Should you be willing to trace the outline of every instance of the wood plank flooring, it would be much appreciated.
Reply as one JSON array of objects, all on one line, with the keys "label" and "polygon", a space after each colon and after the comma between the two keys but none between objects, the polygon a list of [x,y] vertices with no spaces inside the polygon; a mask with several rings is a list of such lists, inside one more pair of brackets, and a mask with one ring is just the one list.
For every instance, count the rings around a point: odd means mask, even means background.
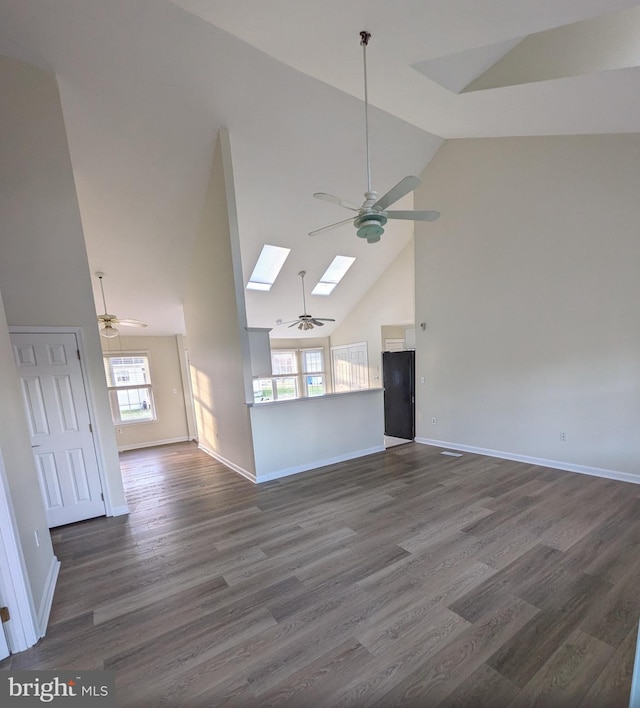
[{"label": "wood plank flooring", "polygon": [[492,706],[554,706],[627,707],[640,609],[640,486],[469,454],[445,457],[438,449],[411,443],[363,458],[256,487],[187,443],[125,453],[120,456],[131,515],[98,519],[53,530],[54,549],[62,564],[47,636],[39,644],[0,663],[0,669],[115,669],[119,706]]}]

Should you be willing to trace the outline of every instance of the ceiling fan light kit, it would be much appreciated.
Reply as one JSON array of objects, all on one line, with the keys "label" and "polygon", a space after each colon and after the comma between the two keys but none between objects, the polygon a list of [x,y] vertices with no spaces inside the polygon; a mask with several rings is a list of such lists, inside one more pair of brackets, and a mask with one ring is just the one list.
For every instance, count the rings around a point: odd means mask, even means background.
[{"label": "ceiling fan light kit", "polygon": [[365,200],[360,208],[345,200],[328,193],[319,192],[312,195],[316,198],[333,203],[356,213],[354,216],[310,232],[309,235],[313,236],[338,227],[352,221],[357,231],[357,236],[366,240],[369,244],[378,242],[384,232],[384,227],[389,219],[399,219],[417,221],[435,221],[441,214],[437,211],[388,211],[388,207],[415,189],[422,181],[416,176],[406,176],[380,198],[372,187],[370,161],[368,109],[368,97],[366,51],[371,35],[368,31],[360,31],[360,43],[363,49],[364,98],[367,189],[364,194]]},{"label": "ceiling fan light kit", "polygon": [[100,331],[100,336],[107,338],[111,338],[115,337],[119,335],[118,329],[113,326],[108,322]]},{"label": "ceiling fan light kit", "polygon": [[387,222],[387,218],[382,214],[364,214],[354,219],[354,224],[357,229],[357,236],[366,239],[369,244],[378,242],[384,232],[384,226]]}]

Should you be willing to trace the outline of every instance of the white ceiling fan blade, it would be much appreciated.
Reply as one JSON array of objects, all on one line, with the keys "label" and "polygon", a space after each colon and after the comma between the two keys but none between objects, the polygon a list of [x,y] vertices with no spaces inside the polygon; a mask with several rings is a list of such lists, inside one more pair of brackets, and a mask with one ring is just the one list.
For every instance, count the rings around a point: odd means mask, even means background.
[{"label": "white ceiling fan blade", "polygon": [[289,328],[302,324],[300,320],[296,320],[291,324],[290,323]]},{"label": "white ceiling fan blade", "polygon": [[121,319],[116,319],[115,322],[119,325],[129,326],[134,327],[138,327],[142,328],[147,327],[147,324],[135,319],[129,318],[125,318]]},{"label": "white ceiling fan blade", "polygon": [[354,217],[350,217],[348,218],[332,224],[310,232],[309,233],[310,236],[314,236],[318,234],[338,227],[347,223],[352,222]]},{"label": "white ceiling fan blade", "polygon": [[374,209],[384,211],[389,206],[410,192],[420,185],[421,181],[417,176],[407,176],[401,180],[385,194],[377,200],[377,201],[373,206]]},{"label": "white ceiling fan blade", "polygon": [[318,318],[312,317],[312,321],[317,323],[330,322],[335,322],[336,320],[332,318]]},{"label": "white ceiling fan blade", "polygon": [[312,194],[314,197],[340,206],[347,209],[358,212],[359,211],[359,207],[347,201],[330,194],[321,192]]},{"label": "white ceiling fan blade", "polygon": [[420,221],[434,221],[438,219],[440,215],[439,211],[409,211],[388,211],[384,214],[390,219],[400,219]]}]

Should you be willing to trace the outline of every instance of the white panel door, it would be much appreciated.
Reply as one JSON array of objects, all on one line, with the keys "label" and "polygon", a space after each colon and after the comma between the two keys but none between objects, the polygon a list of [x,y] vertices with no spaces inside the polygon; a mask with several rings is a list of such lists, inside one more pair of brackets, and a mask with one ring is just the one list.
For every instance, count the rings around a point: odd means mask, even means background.
[{"label": "white panel door", "polygon": [[351,377],[349,355],[348,348],[344,347],[336,347],[331,349],[333,376],[333,384],[334,392],[345,392],[351,390]]},{"label": "white panel door", "polygon": [[331,348],[332,364],[335,392],[343,392],[369,388],[369,381],[367,347],[367,342],[337,346]]},{"label": "white panel door", "polygon": [[27,421],[43,499],[50,528],[104,515],[105,509],[86,397],[75,334],[11,334],[13,350],[21,381]]},{"label": "white panel door", "polygon": [[348,347],[351,366],[351,376],[352,390],[369,389],[368,357],[367,354],[367,345],[364,343]]}]

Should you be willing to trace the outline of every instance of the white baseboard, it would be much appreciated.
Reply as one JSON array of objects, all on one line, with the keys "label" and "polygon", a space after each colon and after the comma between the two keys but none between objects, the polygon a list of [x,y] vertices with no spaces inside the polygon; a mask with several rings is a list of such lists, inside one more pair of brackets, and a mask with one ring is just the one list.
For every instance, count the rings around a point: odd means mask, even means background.
[{"label": "white baseboard", "polygon": [[291,467],[267,473],[267,474],[258,476],[256,483],[262,483],[308,471],[329,465],[338,463],[384,451],[385,449],[384,444],[370,448],[352,452],[334,457],[314,461],[303,465]]},{"label": "white baseboard", "polygon": [[160,445],[170,445],[176,442],[188,442],[192,439],[188,437],[174,438],[170,438],[166,440],[153,440],[152,442],[144,443],[135,443],[132,445],[118,445],[118,452],[125,452],[128,450],[140,450],[144,447],[157,447]]},{"label": "white baseboard", "polygon": [[241,475],[253,483],[259,484],[318,468],[384,451],[384,445],[377,446],[368,449],[356,451],[335,457],[318,460],[307,464],[274,471],[258,477],[228,460],[216,452],[200,444],[199,449]]},{"label": "white baseboard", "polygon": [[118,452],[126,451],[159,446],[182,442],[187,442],[191,440],[188,436],[176,438],[152,441],[150,442],[127,445],[122,446],[118,446]]},{"label": "white baseboard", "polygon": [[618,471],[569,463],[562,461],[553,460],[482,448],[452,442],[423,438],[414,438],[417,443],[466,452],[531,464],[556,469],[625,482],[640,484],[640,476]]},{"label": "white baseboard", "polygon": [[41,603],[37,613],[37,621],[40,634],[40,637],[44,637],[46,633],[55,590],[57,580],[61,564],[57,557],[53,556],[50,566],[45,586]]},{"label": "white baseboard", "polygon": [[256,480],[256,476],[243,468],[228,460],[218,453],[203,445],[198,444],[198,448],[207,454],[255,484]]},{"label": "white baseboard", "polygon": [[109,516],[116,516],[125,515],[129,513],[129,509],[127,505],[125,505],[121,506],[113,507]]}]

